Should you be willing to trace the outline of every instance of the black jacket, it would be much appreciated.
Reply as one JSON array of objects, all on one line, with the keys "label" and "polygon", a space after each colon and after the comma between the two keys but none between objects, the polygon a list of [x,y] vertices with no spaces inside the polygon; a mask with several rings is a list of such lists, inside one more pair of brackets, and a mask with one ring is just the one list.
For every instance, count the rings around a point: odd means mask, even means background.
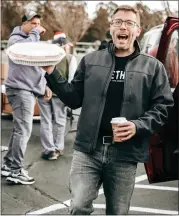
[{"label": "black jacket", "polygon": [[[137,53],[133,58],[129,60],[126,66],[126,74],[124,84],[124,92],[121,110],[121,116],[125,117],[135,123],[137,130],[136,135],[129,140],[120,144],[115,144],[113,145],[119,153],[119,157],[122,160],[129,160],[143,162],[148,160],[148,149],[149,139],[152,134],[157,131],[163,126],[167,119],[169,110],[173,105],[173,100],[166,72],[163,64],[153,57],[140,52],[140,51],[137,41],[135,45]],[[108,88],[115,65],[114,50],[114,44],[109,43],[108,49],[93,52],[83,57],[78,67],[73,80],[71,83],[61,77],[56,69],[50,75],[46,75],[47,83],[48,81],[50,87],[66,105],[74,109],[78,108],[82,106],[81,113],[79,118],[76,137],[74,145],[74,149],[84,152],[92,153],[96,147],[101,119],[103,112]],[[117,101],[117,91],[115,96]]]}]

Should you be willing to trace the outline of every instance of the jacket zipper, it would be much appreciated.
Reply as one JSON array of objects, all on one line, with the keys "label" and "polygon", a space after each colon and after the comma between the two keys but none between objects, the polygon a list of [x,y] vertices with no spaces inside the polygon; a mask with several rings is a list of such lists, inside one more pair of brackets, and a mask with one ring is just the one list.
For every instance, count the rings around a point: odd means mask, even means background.
[{"label": "jacket zipper", "polygon": [[[103,112],[101,112],[102,107],[104,111],[105,100],[106,102],[106,96],[103,100],[103,101],[100,107],[99,112],[100,113],[99,116],[98,122],[96,128],[96,134],[94,136],[94,140],[92,145],[90,146],[92,146],[90,150],[91,151],[95,149],[96,145],[94,147],[93,143],[94,144],[95,143],[96,144],[97,140],[99,134],[98,135],[97,131],[99,132],[99,129],[100,125]],[[114,54],[112,54],[112,63],[110,68],[110,72],[106,82],[105,90],[104,91],[104,96],[107,92],[108,88],[111,78],[112,73],[111,72],[114,65]],[[123,105],[123,100],[125,95],[126,83],[126,78],[124,81],[124,88],[121,107],[120,110],[120,114],[121,116],[121,112]],[[129,59],[126,64],[125,68],[125,72],[128,64],[128,63],[131,59]],[[134,56],[133,55],[132,59],[134,58],[138,56],[140,54],[138,54]],[[100,118],[100,122],[99,120]]]},{"label": "jacket zipper", "polygon": [[91,147],[90,151],[95,149],[96,145],[94,146],[93,144],[95,143],[96,144],[99,133],[98,134],[97,131],[99,132],[99,128],[101,123],[101,120],[103,112],[101,110],[102,108],[104,112],[105,100],[106,102],[106,97],[104,97],[107,92],[109,84],[111,79],[112,73],[112,69],[114,65],[114,55],[112,55],[112,63],[110,68],[110,72],[106,81],[104,93],[103,91],[104,96],[103,94],[103,96],[104,98],[101,105],[99,109],[99,112],[98,117],[99,115],[98,121],[95,132],[94,133],[94,140],[92,145],[92,149]]},{"label": "jacket zipper", "polygon": [[126,87],[127,73],[126,71],[127,65],[129,61],[129,59],[127,62],[124,70],[126,75],[125,74],[124,85],[123,93],[122,100],[120,110],[120,118],[121,116],[121,111],[123,107],[124,99]]}]

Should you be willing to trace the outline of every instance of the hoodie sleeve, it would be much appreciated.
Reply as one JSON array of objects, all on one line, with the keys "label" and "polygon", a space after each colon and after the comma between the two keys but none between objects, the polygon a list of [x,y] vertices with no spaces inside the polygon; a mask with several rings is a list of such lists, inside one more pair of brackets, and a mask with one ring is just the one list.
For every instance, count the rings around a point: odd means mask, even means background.
[{"label": "hoodie sleeve", "polygon": [[8,42],[8,47],[16,43],[31,42],[38,42],[40,39],[40,30],[36,28],[35,28],[27,35],[21,34],[21,32],[16,32],[18,33],[11,34],[11,36]]}]

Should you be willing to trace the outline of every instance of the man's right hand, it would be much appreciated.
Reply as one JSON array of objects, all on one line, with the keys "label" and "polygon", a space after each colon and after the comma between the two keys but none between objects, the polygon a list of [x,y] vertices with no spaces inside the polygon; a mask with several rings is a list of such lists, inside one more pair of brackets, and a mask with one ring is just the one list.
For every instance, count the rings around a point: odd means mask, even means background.
[{"label": "man's right hand", "polygon": [[45,28],[39,25],[40,26],[35,27],[38,29],[39,29],[41,35],[45,34],[46,30]]},{"label": "man's right hand", "polygon": [[46,31],[47,30],[43,27],[39,25],[40,26],[36,26],[34,27],[31,23],[27,21],[28,22],[24,22],[22,26],[22,31],[26,32],[27,33],[28,33],[34,29],[34,28],[39,29],[41,35],[43,35]]}]

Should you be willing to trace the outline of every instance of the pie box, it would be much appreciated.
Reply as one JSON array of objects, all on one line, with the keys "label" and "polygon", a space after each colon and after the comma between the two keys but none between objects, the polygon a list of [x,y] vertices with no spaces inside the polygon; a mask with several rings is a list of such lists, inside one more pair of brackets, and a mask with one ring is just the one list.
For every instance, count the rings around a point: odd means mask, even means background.
[{"label": "pie box", "polygon": [[14,63],[19,64],[30,66],[44,66],[55,65],[59,63],[66,55],[64,49],[59,46],[55,44],[51,44],[43,42],[26,42],[22,43],[17,43],[9,47],[8,48],[6,52],[9,57]]}]

